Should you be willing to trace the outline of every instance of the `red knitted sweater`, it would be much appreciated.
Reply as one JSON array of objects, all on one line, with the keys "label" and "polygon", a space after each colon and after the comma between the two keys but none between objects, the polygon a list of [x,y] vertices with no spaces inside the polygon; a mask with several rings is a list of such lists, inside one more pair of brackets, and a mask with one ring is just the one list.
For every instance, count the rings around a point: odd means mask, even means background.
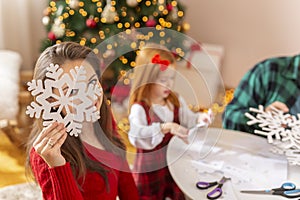
[{"label": "red knitted sweater", "polygon": [[[109,152],[102,150],[100,150],[88,145],[89,152],[94,156],[89,155],[94,159],[101,160],[107,166],[118,166],[117,169],[106,167],[110,171],[107,173],[109,185],[109,191],[107,190],[104,179],[97,172],[87,172],[84,183],[82,179],[77,180],[83,189],[79,188],[71,170],[70,163],[58,167],[50,168],[40,156],[39,156],[33,148],[30,154],[30,163],[35,177],[41,188],[43,194],[43,198],[47,200],[96,200],[100,199],[111,200],[115,200],[118,195],[121,200],[137,200],[138,196],[137,189],[133,180],[132,175],[129,171],[128,163],[119,157]],[[118,170],[123,169],[125,170]]]}]

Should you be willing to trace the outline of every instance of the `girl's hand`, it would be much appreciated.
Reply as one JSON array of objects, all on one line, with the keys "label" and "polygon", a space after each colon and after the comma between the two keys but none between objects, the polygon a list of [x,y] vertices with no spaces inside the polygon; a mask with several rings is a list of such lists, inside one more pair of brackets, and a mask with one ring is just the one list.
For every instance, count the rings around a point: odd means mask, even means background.
[{"label": "girl's hand", "polygon": [[65,165],[66,161],[64,157],[63,157],[61,153],[61,149],[60,149],[67,137],[67,133],[64,124],[56,122],[55,122],[49,126],[42,131],[35,140],[33,144],[33,147],[38,154],[43,158],[50,168],[51,167],[60,166]]},{"label": "girl's hand", "polygon": [[197,123],[199,123],[203,122],[207,124],[208,125],[212,123],[213,119],[214,118],[213,113],[211,109],[210,108],[206,114],[205,112],[199,113],[199,116],[197,120]]},{"label": "girl's hand", "polygon": [[271,112],[271,111],[275,109],[273,108],[283,111],[285,113],[289,112],[289,109],[286,104],[283,103],[278,101],[276,101],[274,102],[265,108],[266,113],[267,112]]},{"label": "girl's hand", "polygon": [[161,131],[165,134],[169,132],[174,135],[176,135],[180,138],[186,143],[188,143],[188,134],[189,130],[182,126],[176,123],[172,122],[166,122],[168,123],[163,123],[161,126]]}]

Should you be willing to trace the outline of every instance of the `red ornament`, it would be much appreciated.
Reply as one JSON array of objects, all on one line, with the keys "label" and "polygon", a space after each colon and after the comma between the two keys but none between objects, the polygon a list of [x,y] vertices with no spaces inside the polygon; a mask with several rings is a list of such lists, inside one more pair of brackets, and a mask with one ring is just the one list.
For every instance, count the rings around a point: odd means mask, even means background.
[{"label": "red ornament", "polygon": [[86,26],[90,28],[94,28],[98,25],[97,24],[94,20],[93,18],[90,18],[86,20]]},{"label": "red ornament", "polygon": [[156,23],[155,19],[150,19],[146,22],[146,26],[149,27],[155,27],[157,23]]},{"label": "red ornament", "polygon": [[48,38],[53,41],[57,40],[56,39],[56,36],[55,35],[52,31],[48,33]]},{"label": "red ornament", "polygon": [[172,11],[173,9],[173,7],[171,3],[168,3],[166,6],[166,7],[168,11]]}]

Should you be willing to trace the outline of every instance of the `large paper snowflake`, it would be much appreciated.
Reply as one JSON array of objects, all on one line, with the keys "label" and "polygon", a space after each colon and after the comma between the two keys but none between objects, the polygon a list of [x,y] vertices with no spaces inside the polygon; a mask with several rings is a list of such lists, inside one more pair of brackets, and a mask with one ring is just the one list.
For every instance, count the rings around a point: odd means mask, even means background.
[{"label": "large paper snowflake", "polygon": [[[58,65],[51,64],[47,69],[46,78],[44,81],[40,80],[33,80],[28,83],[28,89],[32,95],[36,97],[36,102],[33,102],[27,107],[26,114],[32,117],[44,119],[43,126],[47,126],[56,121],[65,124],[67,132],[71,135],[77,136],[81,133],[82,123],[84,121],[88,121],[93,122],[100,118],[100,114],[95,105],[94,106],[94,101],[103,94],[102,90],[98,84],[88,84],[86,77],[86,71],[83,66],[76,67],[70,70],[70,76],[68,73],[64,73],[63,69]],[[58,91],[59,95],[55,94],[54,90]],[[48,100],[52,98],[52,102]]]},{"label": "large paper snowflake", "polygon": [[249,113],[245,113],[245,116],[250,119],[246,124],[251,125],[257,124],[262,130],[254,130],[254,133],[262,135],[267,136],[268,142],[273,144],[277,147],[273,149],[276,153],[285,154],[287,158],[291,164],[300,164],[300,120],[300,114],[297,114],[297,117],[293,115],[284,113],[276,108],[272,108],[272,111],[268,112],[265,111],[263,106],[261,105],[257,108],[250,108],[249,110],[254,113],[256,113],[256,116],[254,116]]}]

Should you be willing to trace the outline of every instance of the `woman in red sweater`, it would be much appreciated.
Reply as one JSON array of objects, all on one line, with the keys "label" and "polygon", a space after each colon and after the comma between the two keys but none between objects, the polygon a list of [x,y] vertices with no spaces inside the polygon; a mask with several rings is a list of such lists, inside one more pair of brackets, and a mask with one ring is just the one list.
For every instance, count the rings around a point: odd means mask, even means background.
[{"label": "woman in red sweater", "polygon": [[[27,144],[28,159],[27,160],[27,170],[32,174],[39,185],[42,191],[44,199],[66,200],[89,199],[94,200],[101,199],[112,200],[118,198],[131,200],[138,199],[137,190],[125,156],[125,148],[116,131],[116,125],[113,119],[111,112],[104,95],[102,94],[93,97],[93,104],[100,113],[100,118],[94,122],[83,121],[79,137],[71,136],[69,129],[70,124],[66,124],[54,122],[44,127],[46,120],[40,119],[36,119]],[[100,77],[99,71],[100,61],[90,48],[71,42],[65,42],[48,48],[41,54],[35,66],[34,77],[35,80],[41,80],[45,82],[47,70],[48,66],[58,65],[66,73],[72,77],[72,71],[77,66],[83,66],[86,71],[86,85],[88,90],[90,87],[98,87],[102,89],[101,85],[97,77]],[[54,97],[57,95],[64,96],[75,96],[79,91],[63,84],[61,88],[57,88],[53,87],[52,91],[54,95],[46,99],[50,105],[57,105],[50,108],[52,112],[59,112],[62,117],[68,116],[68,110],[76,117],[76,112],[75,108],[68,104],[67,107],[61,110],[59,104],[62,99],[58,100]],[[76,104],[75,97],[72,103]],[[51,103],[58,101],[58,103],[51,104]]]}]

